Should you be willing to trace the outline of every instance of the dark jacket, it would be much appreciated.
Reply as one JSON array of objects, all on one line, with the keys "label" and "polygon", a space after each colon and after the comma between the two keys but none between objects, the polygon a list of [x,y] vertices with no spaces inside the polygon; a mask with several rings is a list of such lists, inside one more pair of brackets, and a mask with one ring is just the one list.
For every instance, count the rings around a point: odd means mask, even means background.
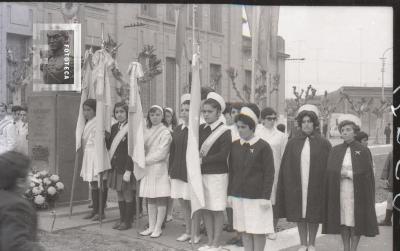
[{"label": "dark jacket", "polygon": [[355,228],[354,226],[355,235],[362,235],[372,237],[379,233],[377,223],[377,219],[375,209],[375,184],[372,163],[368,149],[358,142],[354,141],[349,144],[345,143],[333,147],[329,157],[324,187],[324,209],[323,234],[339,234],[341,230],[340,207],[340,192],[341,170],[343,161],[347,148],[350,147],[353,173],[354,195],[354,208]]},{"label": "dark jacket", "polygon": [[237,140],[232,143],[231,151],[229,159],[229,179],[228,194],[231,196],[250,199],[265,199],[269,201],[274,179],[274,162],[272,150],[268,143],[261,139],[259,140],[251,146],[241,145],[240,140]]},{"label": "dark jacket", "polygon": [[38,251],[45,250],[36,242],[37,226],[37,217],[36,212],[27,200],[12,192],[4,190],[0,190],[0,251]]},{"label": "dark jacket", "polygon": [[[126,170],[127,171],[133,171],[133,162],[131,158],[128,154],[128,140],[127,135],[125,135],[117,147],[113,156],[110,156],[111,160],[111,167],[116,169],[119,174],[124,174]],[[108,150],[110,149],[113,140],[119,131],[119,123],[115,123],[111,128],[111,134],[109,138],[110,139],[106,139],[106,145]]]},{"label": "dark jacket", "polygon": [[186,126],[182,131],[182,125],[178,125],[174,130],[172,134],[172,141],[170,146],[169,165],[169,176],[173,179],[178,179],[187,182],[186,155],[188,136],[188,129]]},{"label": "dark jacket", "polygon": [[[288,141],[282,158],[278,181],[276,199],[276,205],[277,213],[279,218],[287,218],[288,221],[293,222],[303,221],[302,214],[302,195],[301,172],[301,154],[307,135],[301,131],[298,135]],[[331,149],[331,145],[329,141],[314,132],[309,138],[310,142],[310,167],[308,188],[307,197],[306,222],[315,223],[321,223],[323,214],[323,186],[328,157]]]},{"label": "dark jacket", "polygon": [[[228,155],[230,151],[232,141],[231,134],[230,130],[226,130],[215,142],[211,147],[207,155],[202,158],[201,170],[202,174],[219,174],[228,173],[228,167],[227,162]],[[205,129],[205,124],[201,124],[199,130],[199,145],[200,149],[204,141],[211,135],[212,131]],[[221,123],[213,130],[215,131],[218,127],[224,125]]]}]

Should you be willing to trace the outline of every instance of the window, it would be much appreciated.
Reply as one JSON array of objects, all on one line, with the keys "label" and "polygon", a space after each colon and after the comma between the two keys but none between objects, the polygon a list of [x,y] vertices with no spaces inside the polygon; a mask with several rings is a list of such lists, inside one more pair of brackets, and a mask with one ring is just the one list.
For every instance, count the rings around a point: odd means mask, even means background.
[{"label": "window", "polygon": [[141,15],[147,16],[155,18],[157,14],[157,9],[155,4],[141,4]]},{"label": "window", "polygon": [[[195,5],[197,6],[195,15],[195,22],[196,28],[202,28],[202,5]],[[193,4],[189,4],[191,5],[188,5],[189,21],[189,26],[192,26],[193,20]]]},{"label": "window", "polygon": [[210,5],[210,29],[213,31],[218,32],[222,32],[222,6],[220,5]]},{"label": "window", "polygon": [[173,58],[167,57],[166,60],[166,94],[165,92],[166,98],[166,104],[167,106],[175,109],[176,93],[176,66],[175,59]]},{"label": "window", "polygon": [[175,9],[174,5],[168,4],[166,4],[166,20],[169,22],[175,22]]},{"label": "window", "polygon": [[210,87],[214,89],[216,92],[221,93],[221,80],[222,76],[221,71],[221,65],[214,64],[210,64]]}]

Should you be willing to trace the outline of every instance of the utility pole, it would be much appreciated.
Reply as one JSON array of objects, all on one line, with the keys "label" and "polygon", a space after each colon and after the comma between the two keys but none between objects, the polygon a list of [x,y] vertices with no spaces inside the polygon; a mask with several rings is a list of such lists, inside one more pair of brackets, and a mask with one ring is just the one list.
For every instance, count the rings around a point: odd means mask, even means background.
[{"label": "utility pole", "polygon": [[394,48],[392,47],[389,48],[387,48],[383,53],[382,57],[380,58],[382,61],[382,66],[381,70],[382,76],[382,86],[381,95],[382,101],[386,100],[384,98],[384,80],[385,64],[385,59],[386,61],[385,54],[390,50]]},{"label": "utility pole", "polygon": [[360,59],[359,66],[359,83],[361,87],[362,85],[362,28],[358,28],[360,33],[360,42],[359,61]]}]

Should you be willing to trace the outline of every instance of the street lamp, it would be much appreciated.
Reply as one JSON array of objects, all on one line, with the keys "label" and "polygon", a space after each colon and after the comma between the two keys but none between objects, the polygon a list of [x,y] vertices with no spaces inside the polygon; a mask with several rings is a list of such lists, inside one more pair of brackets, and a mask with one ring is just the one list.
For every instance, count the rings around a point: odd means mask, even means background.
[{"label": "street lamp", "polygon": [[385,64],[385,54],[390,50],[394,48],[392,47],[388,48],[383,52],[383,54],[381,58],[380,58],[382,61],[382,66],[381,70],[382,74],[382,89],[381,93],[382,97],[382,101],[386,100],[384,98],[384,80]]}]

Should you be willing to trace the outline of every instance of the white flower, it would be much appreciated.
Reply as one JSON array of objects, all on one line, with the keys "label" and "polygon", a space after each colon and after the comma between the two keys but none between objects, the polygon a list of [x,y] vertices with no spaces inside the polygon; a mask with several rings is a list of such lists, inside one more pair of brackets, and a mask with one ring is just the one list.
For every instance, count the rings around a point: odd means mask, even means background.
[{"label": "white flower", "polygon": [[33,175],[34,178],[38,178],[39,176],[39,174],[37,173]]},{"label": "white flower", "polygon": [[36,195],[39,195],[41,193],[41,189],[39,187],[35,187],[32,189],[32,193]]},{"label": "white flower", "polygon": [[50,180],[54,182],[58,182],[60,178],[59,177],[58,175],[51,175],[50,178]]},{"label": "white flower", "polygon": [[52,186],[50,186],[47,190],[48,194],[52,195],[56,194],[57,190]]},{"label": "white flower", "polygon": [[45,178],[44,177],[43,182],[45,185],[50,185],[51,184],[51,180],[49,178]]},{"label": "white flower", "polygon": [[64,188],[64,187],[63,183],[59,182],[56,183],[56,188],[60,190],[63,190]]},{"label": "white flower", "polygon": [[35,195],[34,202],[34,203],[38,205],[42,205],[45,201],[45,198],[43,196],[39,195],[37,195],[36,197]]},{"label": "white flower", "polygon": [[40,175],[45,176],[48,174],[48,171],[44,170],[43,169],[40,173]]},{"label": "white flower", "polygon": [[30,184],[30,188],[31,186],[32,188],[35,187],[35,183],[33,182],[31,182]]},{"label": "white flower", "polygon": [[42,185],[41,185],[37,188],[41,191],[40,192],[44,191],[44,189]]}]

